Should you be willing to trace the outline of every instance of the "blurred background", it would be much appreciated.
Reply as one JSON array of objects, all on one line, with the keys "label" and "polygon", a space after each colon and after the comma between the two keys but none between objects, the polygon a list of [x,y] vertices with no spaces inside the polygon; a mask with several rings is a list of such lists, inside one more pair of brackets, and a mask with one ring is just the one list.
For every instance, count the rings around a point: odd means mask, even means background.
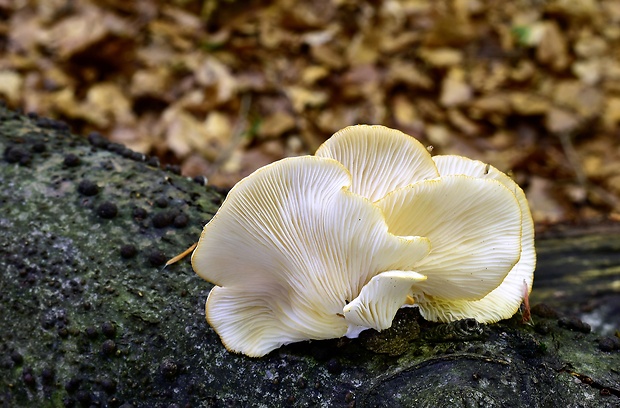
[{"label": "blurred background", "polygon": [[620,3],[616,0],[401,0],[321,0],[313,1],[203,0],[0,0],[0,97],[10,107],[66,121],[80,135],[96,131],[139,152],[160,157],[161,163],[178,165],[185,176],[207,175],[209,183],[226,189],[258,167],[287,156],[313,153],[320,143],[342,127],[357,123],[384,124],[415,136],[435,154],[460,154],[484,161],[512,175],[528,195],[539,231],[556,223],[590,223],[620,219]]}]

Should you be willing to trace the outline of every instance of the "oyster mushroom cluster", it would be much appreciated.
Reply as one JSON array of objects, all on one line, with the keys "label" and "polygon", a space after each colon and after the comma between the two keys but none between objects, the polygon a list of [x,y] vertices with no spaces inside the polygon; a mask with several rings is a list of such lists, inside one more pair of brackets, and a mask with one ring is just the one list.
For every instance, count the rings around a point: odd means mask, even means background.
[{"label": "oyster mushroom cluster", "polygon": [[512,317],[531,289],[536,258],[533,223],[524,192],[507,175],[487,164],[455,155],[431,156],[421,143],[402,132],[381,126],[357,125],[338,131],[319,148],[314,156],[287,158],[261,168],[238,183],[230,192],[218,212],[205,227],[192,257],[193,268],[200,277],[214,284],[206,303],[206,317],[228,350],[258,357],[286,344],[305,340],[356,337],[365,329],[383,330],[389,328],[398,309],[404,306],[416,306],[427,320],[448,322],[470,317],[485,324]]}]

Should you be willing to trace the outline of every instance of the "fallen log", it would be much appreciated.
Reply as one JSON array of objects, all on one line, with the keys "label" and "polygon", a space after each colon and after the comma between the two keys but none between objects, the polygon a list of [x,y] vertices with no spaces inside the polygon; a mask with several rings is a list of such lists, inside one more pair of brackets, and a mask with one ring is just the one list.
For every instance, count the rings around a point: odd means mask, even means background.
[{"label": "fallen log", "polygon": [[[298,343],[281,348],[258,360],[227,352],[204,319],[204,303],[211,286],[194,274],[187,260],[163,269],[164,262],[196,241],[204,224],[212,217],[224,197],[219,191],[177,174],[174,168],[160,169],[159,162],[92,134],[86,139],[71,134],[65,124],[32,115],[21,115],[0,106],[0,315],[0,406],[38,406],[167,407],[186,406],[401,406],[434,407],[446,406],[525,407],[570,406],[609,407],[620,405],[620,355],[617,336],[620,289],[620,231],[614,228],[577,234],[571,229],[553,238],[538,240],[539,262],[532,299],[552,306],[534,306],[533,322],[523,323],[520,315],[497,324],[481,325],[470,319],[446,325],[425,322],[414,309],[401,309],[391,329],[380,333],[366,331],[356,340],[341,339]],[[597,331],[593,333],[581,318],[589,318]]]}]

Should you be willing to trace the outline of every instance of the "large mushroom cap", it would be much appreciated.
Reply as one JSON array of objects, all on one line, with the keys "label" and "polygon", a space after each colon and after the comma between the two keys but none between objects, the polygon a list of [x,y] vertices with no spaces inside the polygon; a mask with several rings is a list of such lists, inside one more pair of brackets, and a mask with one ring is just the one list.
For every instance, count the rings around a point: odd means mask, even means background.
[{"label": "large mushroom cap", "polygon": [[420,306],[423,316],[430,320],[448,321],[471,317],[481,322],[494,322],[511,317],[516,313],[522,302],[524,295],[531,291],[533,283],[533,274],[536,263],[536,255],[534,241],[534,225],[526,197],[522,189],[508,176],[494,167],[478,161],[455,155],[433,156],[441,176],[456,175],[460,174],[483,179],[493,179],[501,183],[516,196],[521,214],[522,228],[519,261],[513,266],[500,285],[483,298],[479,300],[450,300],[439,298],[427,298]]},{"label": "large mushroom cap", "polygon": [[[515,195],[498,180],[477,178],[461,175],[452,175],[416,183],[392,192],[376,203],[383,209],[390,232],[398,235],[413,234],[428,237],[431,243],[432,249],[429,255],[416,264],[413,270],[429,278],[415,285],[412,295],[425,317],[431,316],[450,321],[463,314],[461,302],[478,300],[484,297],[499,286],[509,272],[519,260],[521,252],[521,223],[522,215]],[[473,316],[482,321],[488,320],[484,314]],[[505,305],[501,302],[493,308],[503,309]]]},{"label": "large mushroom cap", "polygon": [[323,339],[341,337],[347,333],[350,324],[342,315],[344,306],[358,296],[362,288],[378,273],[391,270],[409,270],[430,251],[428,239],[419,237],[400,237],[389,233],[380,209],[365,198],[347,191],[351,182],[349,173],[341,164],[331,159],[306,156],[285,159],[260,169],[237,184],[232,190],[216,215],[205,227],[192,259],[193,268],[200,276],[216,285],[209,295],[206,306],[207,319],[229,350],[253,356],[261,356],[284,344],[307,339]]},{"label": "large mushroom cap", "polygon": [[377,125],[358,125],[347,127],[339,131],[320,146],[315,155],[319,157],[325,157],[335,159],[348,169],[352,177],[351,191],[374,201],[383,197],[389,192],[421,180],[436,178],[439,174],[430,154],[419,141],[397,130]]}]

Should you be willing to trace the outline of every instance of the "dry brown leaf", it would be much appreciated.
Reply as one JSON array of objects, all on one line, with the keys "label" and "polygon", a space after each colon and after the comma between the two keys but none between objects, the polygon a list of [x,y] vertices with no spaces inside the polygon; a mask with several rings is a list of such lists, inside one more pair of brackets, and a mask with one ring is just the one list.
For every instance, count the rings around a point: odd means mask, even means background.
[{"label": "dry brown leaf", "polygon": [[185,65],[184,59],[182,58],[167,44],[158,44],[146,46],[137,50],[136,57],[140,64],[146,67],[158,68],[165,67],[180,67]]},{"label": "dry brown leaf", "polygon": [[294,116],[287,112],[283,111],[278,111],[264,118],[261,124],[258,132],[258,136],[263,139],[276,138],[293,129],[294,129],[296,124]]},{"label": "dry brown leaf", "polygon": [[220,104],[230,100],[236,91],[236,81],[230,72],[229,68],[215,58],[211,57],[207,57],[198,63],[194,70],[195,77],[198,83],[208,89],[213,96],[213,104]]},{"label": "dry brown leaf", "polygon": [[577,80],[564,80],[556,83],[550,91],[550,93],[556,105],[568,108],[574,111],[580,116],[584,118],[588,118],[599,114],[603,109],[604,98],[602,92],[599,88],[586,85]]},{"label": "dry brown leaf", "polygon": [[536,54],[538,61],[549,66],[556,71],[562,71],[568,66],[569,62],[566,40],[556,21],[547,21],[544,26],[544,30],[536,51]]},{"label": "dry brown leaf", "polygon": [[481,130],[477,123],[476,123],[470,119],[457,109],[450,109],[448,112],[448,119],[451,124],[463,134],[471,137],[479,135],[481,132]]},{"label": "dry brown leaf", "polygon": [[603,73],[602,61],[598,59],[589,59],[584,61],[577,61],[571,64],[571,69],[574,74],[579,78],[582,83],[589,85],[595,85],[601,80]]},{"label": "dry brown leaf", "polygon": [[422,36],[418,33],[414,32],[406,31],[404,32],[397,32],[390,36],[385,36],[384,40],[379,42],[378,46],[381,52],[387,54],[396,54],[400,53],[409,49],[416,44],[420,42]]},{"label": "dry brown leaf", "polygon": [[106,121],[99,114],[98,112],[92,112],[86,108],[84,104],[75,98],[76,91],[70,87],[49,94],[46,101],[50,106],[54,106],[57,112],[67,117],[76,119],[85,120],[89,123],[97,124]]},{"label": "dry brown leaf", "polygon": [[493,149],[502,151],[503,150],[507,150],[516,145],[516,135],[512,132],[508,130],[500,130],[487,139],[488,143]]},{"label": "dry brown leaf", "polygon": [[133,124],[135,118],[131,109],[130,101],[117,84],[104,82],[96,84],[88,90],[84,107],[89,113],[90,120],[101,127],[109,127],[112,123],[126,125]]},{"label": "dry brown leaf", "polygon": [[173,106],[165,111],[162,118],[164,126],[164,137],[168,147],[172,151],[179,157],[183,158],[188,156],[191,152],[199,152],[210,161],[214,161],[220,150],[213,148],[206,143],[208,137],[207,130],[204,124],[187,111]]},{"label": "dry brown leaf", "polygon": [[594,0],[566,0],[562,1],[558,1],[549,3],[546,8],[549,13],[556,13],[581,20],[591,20],[595,25],[598,18],[599,20],[601,10],[598,1]]},{"label": "dry brown leaf", "polygon": [[508,96],[513,110],[519,114],[526,116],[537,115],[541,115],[546,113],[550,109],[551,105],[547,99],[534,94],[522,92],[511,92]]},{"label": "dry brown leaf", "polygon": [[62,59],[66,59],[79,52],[83,51],[99,42],[109,35],[116,35],[124,37],[131,37],[134,33],[134,31],[129,23],[113,14],[95,7],[86,7],[77,15],[68,17],[54,25],[49,32],[49,37],[45,42],[49,41],[49,45],[54,48]]},{"label": "dry brown leaf", "polygon": [[459,50],[451,48],[437,48],[433,49],[429,48],[423,48],[418,51],[419,56],[427,63],[438,68],[444,68],[460,64],[463,59],[463,53]]},{"label": "dry brown leaf", "polygon": [[232,123],[228,115],[219,111],[210,111],[204,122],[205,133],[206,137],[204,142],[211,148],[221,151],[228,146],[231,141],[233,134],[233,128]]},{"label": "dry brown leaf", "polygon": [[317,107],[326,103],[328,99],[328,94],[324,91],[308,89],[300,86],[291,86],[286,88],[286,92],[296,113],[300,113],[309,107]]},{"label": "dry brown leaf", "polygon": [[237,94],[243,94],[249,91],[262,93],[267,91],[271,88],[266,77],[265,73],[260,71],[254,70],[248,70],[248,71],[237,74],[235,78],[236,82]]},{"label": "dry brown leaf", "polygon": [[43,18],[39,16],[33,10],[24,7],[13,15],[8,24],[8,49],[20,53],[36,53],[36,47],[40,44],[46,44],[49,39],[48,31],[43,27]]},{"label": "dry brown leaf", "polygon": [[165,5],[160,8],[162,15],[168,18],[172,21],[178,32],[188,35],[195,35],[204,28],[204,22],[198,15],[180,8],[169,5]]},{"label": "dry brown leaf", "polygon": [[535,223],[538,222],[555,223],[566,218],[566,212],[562,206],[552,197],[553,182],[550,180],[535,176],[532,176],[526,194],[530,203],[533,218]]},{"label": "dry brown leaf", "polygon": [[318,65],[311,65],[304,68],[301,75],[301,81],[304,85],[309,86],[314,85],[318,81],[328,76],[330,72],[326,67]]},{"label": "dry brown leaf", "polygon": [[620,195],[620,174],[616,175],[609,178],[606,184],[609,189],[614,193],[617,195]]},{"label": "dry brown leaf", "polygon": [[110,140],[119,143],[123,144],[135,151],[147,154],[158,148],[157,143],[161,141],[155,137],[162,134],[161,118],[157,115],[150,113],[140,116],[135,125],[131,126],[118,126],[112,129],[110,135]]},{"label": "dry brown leaf", "polygon": [[413,101],[415,105],[420,113],[420,117],[425,119],[425,121],[441,123],[446,121],[446,114],[445,110],[441,108],[437,102],[433,98],[416,97]]},{"label": "dry brown leaf", "polygon": [[523,82],[528,81],[533,78],[536,73],[536,67],[532,61],[526,60],[520,60],[516,65],[510,72],[510,78],[514,81],[519,82]]},{"label": "dry brown leaf", "polygon": [[284,146],[279,141],[275,140],[270,140],[260,144],[259,147],[260,151],[266,155],[272,157],[272,161],[275,161],[285,157],[286,154]]},{"label": "dry brown leaf", "polygon": [[2,70],[0,73],[0,94],[8,100],[12,104],[16,104],[20,99],[21,92],[23,81],[22,76],[18,73],[14,71],[8,70]]},{"label": "dry brown leaf", "polygon": [[582,168],[584,172],[588,179],[595,180],[604,178],[605,174],[607,170],[605,165],[604,160],[600,153],[590,154],[583,158],[581,162]]},{"label": "dry brown leaf", "polygon": [[620,123],[620,97],[617,96],[607,98],[605,109],[603,115],[603,123],[610,131],[617,127]]},{"label": "dry brown leaf", "polygon": [[505,116],[511,113],[512,109],[509,95],[502,93],[497,93],[493,94],[488,94],[477,99],[468,105],[469,106],[470,116],[475,117],[473,118],[487,117],[491,115],[496,115]]},{"label": "dry brown leaf", "polygon": [[132,126],[116,126],[110,130],[108,136],[111,141],[122,144],[134,151],[146,154],[150,151],[153,144],[149,137],[144,137],[148,135],[140,134],[139,128]]},{"label": "dry brown leaf", "polygon": [[298,2],[294,0],[281,0],[279,3],[280,8],[283,12],[282,16],[281,25],[295,29],[311,29],[320,28],[326,26],[333,17],[336,11],[336,5],[334,0],[320,0],[309,2]]},{"label": "dry brown leaf", "polygon": [[164,99],[171,101],[168,95],[172,80],[170,69],[164,66],[154,68],[136,71],[132,77],[130,88],[130,94],[134,97],[150,96]]},{"label": "dry brown leaf", "polygon": [[394,120],[401,126],[413,126],[417,125],[420,121],[418,112],[415,106],[411,100],[404,95],[400,94],[395,96],[392,101],[392,107],[391,109],[394,116]]},{"label": "dry brown leaf", "polygon": [[342,86],[340,96],[348,100],[356,100],[360,98],[375,99],[373,98],[383,92],[380,86],[381,75],[376,66],[371,64],[354,66],[342,75],[340,83]]},{"label": "dry brown leaf", "polygon": [[360,65],[367,65],[376,63],[379,57],[379,52],[376,35],[372,32],[368,33],[360,32],[352,38],[346,50],[347,61],[349,65],[353,66]]},{"label": "dry brown leaf", "polygon": [[425,45],[438,47],[445,46],[461,46],[471,41],[475,35],[475,31],[467,16],[454,14],[445,14],[435,19],[435,23],[432,28],[427,34],[425,40]]},{"label": "dry brown leaf", "polygon": [[464,104],[471,100],[473,92],[471,86],[465,81],[465,72],[460,68],[452,68],[442,82],[440,100],[441,104],[446,107],[453,107]]},{"label": "dry brown leaf", "polygon": [[353,105],[348,105],[344,106],[340,106],[334,109],[320,112],[316,121],[316,126],[326,134],[332,134],[345,127],[353,124],[360,123],[359,113],[360,107]]},{"label": "dry brown leaf", "polygon": [[451,143],[452,139],[452,133],[446,126],[440,125],[427,125],[425,131],[426,129],[426,136],[430,143],[436,148],[444,148],[448,147]]},{"label": "dry brown leaf", "polygon": [[592,34],[592,33],[588,31],[583,34],[583,36],[576,41],[573,48],[578,56],[582,58],[587,59],[604,56],[608,51],[608,46],[604,39],[598,36]]},{"label": "dry brown leaf", "polygon": [[485,93],[491,93],[506,86],[506,83],[512,74],[511,69],[506,63],[496,63],[490,64],[482,62],[475,65],[474,66],[469,74],[469,82],[474,89],[478,92]]},{"label": "dry brown leaf", "polygon": [[343,68],[346,64],[345,58],[342,52],[334,46],[330,44],[321,44],[317,45],[311,46],[311,51],[312,57],[321,63],[330,68],[335,69],[339,69]]},{"label": "dry brown leaf", "polygon": [[574,131],[579,126],[580,122],[579,118],[575,113],[554,107],[547,112],[545,119],[545,127],[552,133],[569,133]]},{"label": "dry brown leaf", "polygon": [[418,88],[426,90],[430,90],[434,88],[434,83],[430,76],[424,72],[415,64],[409,61],[395,60],[390,65],[386,77],[385,82],[389,85],[405,84],[412,87],[414,89]]}]

